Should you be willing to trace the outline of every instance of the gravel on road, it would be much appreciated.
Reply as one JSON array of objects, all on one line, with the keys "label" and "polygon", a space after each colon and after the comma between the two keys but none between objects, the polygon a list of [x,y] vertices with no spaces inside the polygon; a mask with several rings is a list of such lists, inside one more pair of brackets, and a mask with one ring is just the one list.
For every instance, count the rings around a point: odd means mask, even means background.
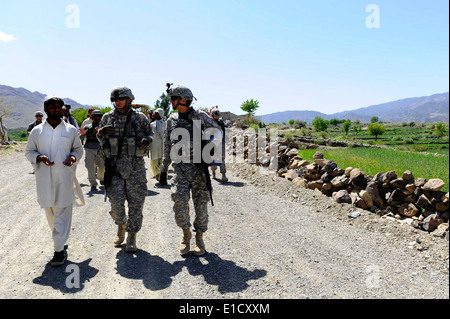
[{"label": "gravel on road", "polygon": [[[69,239],[68,262],[60,268],[53,268],[48,263],[54,252],[50,233],[44,213],[37,203],[35,179],[31,166],[24,155],[21,145],[12,150],[0,150],[0,222],[3,242],[0,251],[0,299],[126,298],[215,299],[243,298],[248,299],[320,299],[449,298],[448,241],[399,223],[344,204],[337,204],[328,197],[313,191],[294,187],[292,183],[247,164],[229,164],[229,183],[213,179],[214,208],[210,206],[209,229],[205,234],[207,253],[204,257],[180,256],[178,250],[182,232],[175,224],[170,196],[170,186],[160,187],[153,176],[147,159],[148,195],[145,202],[143,227],[137,236],[138,252],[126,253],[123,247],[112,244],[117,229],[109,214],[110,203],[104,200],[104,189],[91,193],[83,158],[77,168],[77,177],[85,194],[86,206],[74,209],[71,235]],[[349,217],[350,212],[359,211],[358,217]]]}]

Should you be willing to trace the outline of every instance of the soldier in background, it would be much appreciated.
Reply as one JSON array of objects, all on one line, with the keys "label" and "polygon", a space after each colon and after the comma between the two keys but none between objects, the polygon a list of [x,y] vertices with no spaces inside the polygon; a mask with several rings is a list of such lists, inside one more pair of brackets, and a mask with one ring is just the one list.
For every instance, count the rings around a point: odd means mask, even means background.
[{"label": "soldier in background", "polygon": [[103,115],[100,110],[94,110],[90,115],[91,119],[91,123],[80,128],[80,132],[83,138],[85,138],[84,148],[85,150],[85,166],[88,171],[88,177],[91,188],[91,192],[97,190],[97,176],[102,186],[104,183],[104,175],[105,169],[104,160],[102,156],[101,156],[99,139],[98,141],[97,137],[97,133],[99,125]]},{"label": "soldier in background", "polygon": [[[136,241],[136,235],[141,228],[143,219],[143,209],[145,198],[147,194],[147,183],[144,156],[148,155],[149,149],[153,136],[151,125],[146,115],[133,109],[130,105],[135,98],[130,88],[124,86],[117,86],[112,89],[110,99],[115,109],[103,115],[97,134],[105,160],[105,174],[104,183],[107,196],[111,204],[110,214],[118,227],[117,235],[114,240],[115,245],[119,245],[125,240],[125,231],[127,234],[125,252],[132,252],[137,250]],[[125,201],[128,201],[128,218],[125,211]]]},{"label": "soldier in background", "polygon": [[[210,114],[211,116],[217,123],[220,127],[222,131],[222,159],[220,165],[220,172],[222,175],[222,179],[221,177],[222,182],[228,182],[228,179],[226,175],[225,153],[225,133],[226,125],[222,119],[220,117],[220,111],[217,105],[210,110]],[[213,176],[213,178],[216,178],[216,174],[217,166],[213,165],[211,168]]]},{"label": "soldier in background", "polygon": [[[192,237],[189,210],[189,202],[191,190],[195,211],[195,219],[193,224],[196,234],[195,238],[196,242],[194,253],[197,256],[202,256],[206,251],[203,235],[208,229],[208,209],[207,207],[210,195],[207,184],[207,177],[209,180],[209,172],[206,166],[206,172],[208,176],[205,175],[205,170],[201,163],[195,163],[193,151],[194,139],[194,126],[200,122],[203,130],[210,127],[217,128],[216,133],[218,133],[216,139],[221,138],[221,133],[218,124],[205,112],[195,110],[191,105],[194,98],[190,89],[181,85],[171,89],[169,84],[167,92],[169,95],[172,108],[178,112],[172,113],[167,121],[167,126],[165,134],[164,151],[163,162],[160,177],[160,185],[167,185],[167,173],[169,165],[171,162],[175,172],[175,176],[172,186],[172,192],[171,197],[174,202],[173,211],[174,209],[176,223],[183,231],[183,235],[180,247],[180,254],[184,255],[190,252],[190,241]],[[175,161],[175,158],[171,158],[171,149],[181,141],[171,139],[171,133],[177,128],[182,128],[189,132],[190,142],[190,154],[188,161]],[[201,141],[194,141],[200,144]],[[192,121],[199,121],[195,123]]]},{"label": "soldier in background", "polygon": [[43,112],[39,111],[37,111],[36,110],[35,115],[36,120],[28,125],[27,132],[27,137],[30,134],[32,129],[36,126],[42,123],[43,117]]}]

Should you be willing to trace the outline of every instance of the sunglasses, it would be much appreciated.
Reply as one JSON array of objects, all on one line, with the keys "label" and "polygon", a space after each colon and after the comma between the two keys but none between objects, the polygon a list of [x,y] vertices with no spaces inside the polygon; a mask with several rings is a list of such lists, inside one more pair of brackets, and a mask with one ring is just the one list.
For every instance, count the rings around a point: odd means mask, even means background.
[{"label": "sunglasses", "polygon": [[115,100],[113,101],[122,101],[126,100],[126,97],[118,97],[113,99]]},{"label": "sunglasses", "polygon": [[173,101],[181,100],[181,97],[177,96],[172,96],[171,95],[170,100]]}]

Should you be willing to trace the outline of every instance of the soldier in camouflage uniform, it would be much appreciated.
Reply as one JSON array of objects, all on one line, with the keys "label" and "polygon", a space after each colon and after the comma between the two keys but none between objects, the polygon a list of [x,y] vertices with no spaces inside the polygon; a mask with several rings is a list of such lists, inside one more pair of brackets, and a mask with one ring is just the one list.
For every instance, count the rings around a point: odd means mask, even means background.
[{"label": "soldier in camouflage uniform", "polygon": [[[141,229],[143,217],[142,213],[145,199],[147,195],[147,183],[144,156],[148,154],[153,135],[149,120],[144,114],[133,109],[130,104],[134,98],[132,91],[127,86],[119,86],[112,89],[110,99],[115,109],[105,114],[100,123],[97,135],[105,158],[105,175],[104,182],[107,196],[111,204],[110,214],[118,227],[118,231],[114,241],[115,245],[119,245],[125,240],[125,232],[128,233],[125,250],[129,252],[136,251],[136,234]],[[128,219],[125,211],[125,201],[128,201]]]},{"label": "soldier in camouflage uniform", "polygon": [[[196,246],[193,253],[198,256],[203,255],[206,251],[205,245],[203,239],[203,233],[208,229],[208,211],[207,207],[210,195],[207,187],[205,171],[201,163],[201,152],[200,155],[200,163],[196,158],[198,159],[198,155],[193,154],[194,147],[194,143],[201,143],[201,141],[195,141],[194,134],[194,126],[201,124],[201,128],[204,129],[212,127],[216,128],[215,140],[221,140],[221,132],[219,127],[215,121],[208,115],[204,112],[195,110],[190,106],[194,97],[190,89],[186,87],[180,86],[170,89],[169,85],[168,93],[171,100],[172,108],[179,111],[172,113],[168,120],[165,135],[163,160],[160,177],[160,185],[167,185],[167,174],[168,168],[171,162],[175,172],[175,176],[172,185],[172,192],[171,196],[174,203],[173,209],[175,214],[176,225],[183,229],[183,235],[180,247],[180,254],[184,255],[190,252],[190,241],[192,237],[189,210],[189,205],[190,193],[192,190],[192,197],[195,210],[195,219],[193,224],[196,235]],[[179,149],[178,143],[182,144],[187,141],[175,140],[176,136],[171,137],[171,133],[180,127],[189,133],[189,153],[187,159],[173,158],[178,155],[173,149]]]},{"label": "soldier in camouflage uniform", "polygon": [[[223,134],[222,139],[222,155],[220,167],[220,172],[222,175],[222,179],[221,177],[222,182],[228,182],[228,179],[226,175],[226,169],[225,156],[226,152],[225,143],[225,139],[226,125],[222,119],[220,117],[221,114],[219,109],[217,105],[211,109],[210,114],[213,119],[217,122],[221,129]],[[215,165],[211,167],[213,176],[214,179],[216,176],[217,165],[216,167]]]}]

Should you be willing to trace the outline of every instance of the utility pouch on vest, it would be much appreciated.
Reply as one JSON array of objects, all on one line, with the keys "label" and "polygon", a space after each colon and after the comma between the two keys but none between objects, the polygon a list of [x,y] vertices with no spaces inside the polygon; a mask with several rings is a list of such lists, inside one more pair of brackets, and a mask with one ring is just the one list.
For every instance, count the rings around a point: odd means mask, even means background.
[{"label": "utility pouch on vest", "polygon": [[111,158],[111,147],[109,142],[108,139],[103,139],[101,143],[101,150],[105,158]]},{"label": "utility pouch on vest", "polygon": [[109,140],[111,156],[117,156],[118,154],[118,138],[109,138]]},{"label": "utility pouch on vest", "polygon": [[136,142],[134,138],[126,138],[127,148],[128,157],[129,156],[135,156],[136,152]]}]

